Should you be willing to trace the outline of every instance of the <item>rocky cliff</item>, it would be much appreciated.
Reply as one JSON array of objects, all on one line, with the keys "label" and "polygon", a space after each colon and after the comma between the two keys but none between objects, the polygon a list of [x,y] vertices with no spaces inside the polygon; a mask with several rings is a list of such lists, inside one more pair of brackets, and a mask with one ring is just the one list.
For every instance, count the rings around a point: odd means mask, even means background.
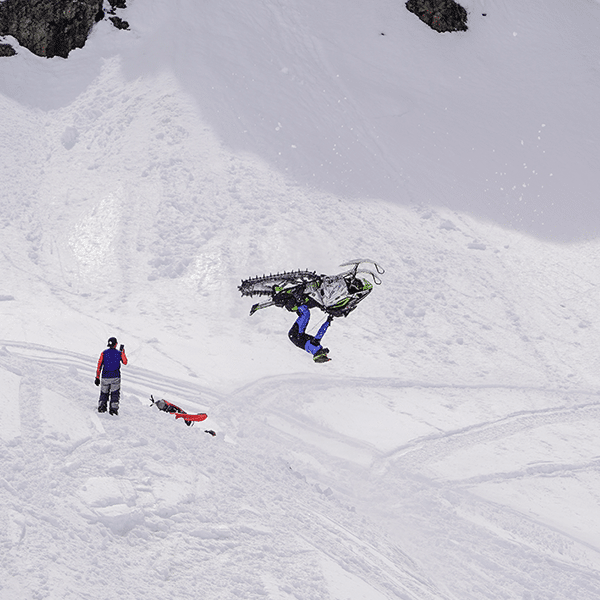
[{"label": "rocky cliff", "polygon": [[[71,50],[83,47],[95,23],[105,18],[111,19],[114,25],[120,28],[128,28],[127,23],[118,17],[108,17],[103,8],[103,0],[4,0],[0,5],[0,36],[12,35],[20,44],[39,56],[50,58],[56,56],[67,58]],[[106,13],[114,15],[117,9],[125,9],[125,0],[109,0],[111,8]],[[16,52],[10,44],[0,42],[0,56],[12,56]]]}]

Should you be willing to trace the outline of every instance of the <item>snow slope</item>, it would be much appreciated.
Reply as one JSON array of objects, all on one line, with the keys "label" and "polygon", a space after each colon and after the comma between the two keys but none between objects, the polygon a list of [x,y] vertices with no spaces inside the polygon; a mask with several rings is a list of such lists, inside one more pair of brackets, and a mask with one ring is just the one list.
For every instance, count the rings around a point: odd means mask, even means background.
[{"label": "snow slope", "polygon": [[[124,15],[133,28],[126,33],[100,22],[86,45],[66,59],[40,59],[23,50],[0,63],[1,266],[0,399],[1,598],[293,598],[449,600],[482,599],[597,599],[600,594],[598,431],[598,215],[594,188],[599,125],[599,3],[469,1],[470,30],[463,34],[439,36],[397,2],[234,2],[131,2]],[[387,269],[382,283],[349,318],[335,320],[326,338],[333,362],[318,366],[285,339],[293,315],[273,308],[248,317],[250,302],[236,291],[241,277],[303,267],[334,274],[340,262],[357,257],[375,258]],[[130,363],[124,369],[120,417],[96,413],[97,389],[92,384],[97,357],[110,334],[126,344]],[[210,417],[192,428],[149,406],[150,393]]]}]

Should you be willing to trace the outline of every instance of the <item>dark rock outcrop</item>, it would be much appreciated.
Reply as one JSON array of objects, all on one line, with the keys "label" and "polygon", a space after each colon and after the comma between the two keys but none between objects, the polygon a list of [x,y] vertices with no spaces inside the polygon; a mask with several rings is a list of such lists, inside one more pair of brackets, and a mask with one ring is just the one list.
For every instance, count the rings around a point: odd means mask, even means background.
[{"label": "dark rock outcrop", "polygon": [[116,8],[117,9],[122,9],[126,8],[126,0],[108,0],[110,5],[111,5],[111,13],[114,14]]},{"label": "dark rock outcrop", "polygon": [[453,0],[408,0],[405,7],[411,12],[415,14],[424,22],[433,29],[441,33],[445,32],[464,31],[468,30],[467,23],[467,10]]},{"label": "dark rock outcrop", "polygon": [[[0,36],[11,35],[18,40],[20,44],[39,56],[50,58],[56,56],[67,58],[70,50],[83,47],[94,24],[104,18],[103,0],[4,0],[0,5]],[[125,8],[127,0],[109,0],[112,15],[117,8]],[[128,24],[116,16],[112,19],[118,19],[119,23],[112,22],[121,29],[128,29]],[[0,56],[9,56],[11,52],[0,48]],[[14,51],[7,43],[0,46],[7,46]]]},{"label": "dark rock outcrop", "polygon": [[17,53],[16,52],[12,46],[10,44],[0,43],[0,57],[13,56]]},{"label": "dark rock outcrop", "polygon": [[117,16],[112,17],[112,15],[109,19],[117,29],[121,29],[128,30],[129,28],[129,23],[126,21]]}]

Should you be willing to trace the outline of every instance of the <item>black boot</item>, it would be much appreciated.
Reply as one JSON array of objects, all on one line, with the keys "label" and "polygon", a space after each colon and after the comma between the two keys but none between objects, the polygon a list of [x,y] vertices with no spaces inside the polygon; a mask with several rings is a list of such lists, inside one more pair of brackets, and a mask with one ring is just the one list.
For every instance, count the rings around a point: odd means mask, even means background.
[{"label": "black boot", "polygon": [[313,358],[314,362],[320,363],[327,362],[331,360],[328,356],[329,350],[328,348],[322,348],[316,352]]}]

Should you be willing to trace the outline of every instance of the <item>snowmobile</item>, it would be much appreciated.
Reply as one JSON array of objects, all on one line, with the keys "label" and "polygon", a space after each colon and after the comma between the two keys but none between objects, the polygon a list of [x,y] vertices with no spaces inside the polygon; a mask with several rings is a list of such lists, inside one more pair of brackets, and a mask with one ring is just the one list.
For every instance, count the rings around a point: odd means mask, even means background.
[{"label": "snowmobile", "polygon": [[[293,310],[304,303],[309,308],[317,307],[332,317],[347,317],[373,289],[373,284],[380,285],[382,282],[379,276],[385,272],[381,266],[372,260],[357,259],[339,265],[352,268],[332,276],[318,274],[314,271],[302,270],[259,276],[243,280],[238,288],[243,296],[268,296],[269,299],[253,305],[250,311],[250,316],[261,309],[271,306],[278,306]],[[371,264],[376,272],[360,267],[366,263]],[[358,276],[365,274],[371,277],[373,282]]]},{"label": "snowmobile", "polygon": [[[155,400],[152,394],[150,397],[151,402],[150,406],[155,406],[162,411],[175,414],[175,419],[182,418],[187,426],[193,426],[194,422],[198,422],[206,420],[208,416],[206,413],[192,414],[187,413],[178,406],[166,400],[162,399]],[[208,433],[214,437],[217,435],[213,430],[205,430],[205,433]]]}]

